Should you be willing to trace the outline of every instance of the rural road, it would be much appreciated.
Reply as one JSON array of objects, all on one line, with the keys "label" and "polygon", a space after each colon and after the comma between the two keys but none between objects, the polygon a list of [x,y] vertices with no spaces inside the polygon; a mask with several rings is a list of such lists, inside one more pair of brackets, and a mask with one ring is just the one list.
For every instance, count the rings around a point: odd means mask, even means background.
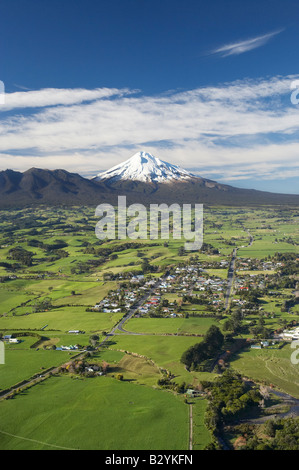
[{"label": "rural road", "polygon": [[[238,248],[234,248],[228,271],[228,278],[227,276],[228,283],[225,300],[225,310],[227,310],[229,305],[230,298],[232,293],[233,283],[234,274],[235,270],[235,263],[237,255],[237,252]],[[253,237],[248,229],[244,229],[244,231],[248,233],[249,239],[248,247],[252,246],[253,241]]]},{"label": "rural road", "polygon": [[252,246],[253,242],[254,239],[249,230],[250,229],[244,229],[247,233],[249,237],[249,244],[246,246],[249,246],[247,247]]},{"label": "rural road", "polygon": [[130,319],[132,318],[143,303],[152,295],[159,284],[161,280],[158,280],[152,288],[133,305],[130,309],[126,316],[124,316],[121,320],[107,335],[99,345],[98,347],[100,347],[106,342],[109,337],[114,336],[118,329],[118,331],[128,334],[137,335],[143,334],[141,333],[137,333],[128,331],[123,329],[123,325]]},{"label": "rural road", "polygon": [[235,268],[235,264],[237,251],[236,247],[233,251],[232,256],[229,267],[228,272],[228,279],[227,277],[228,282],[225,300],[225,309],[226,311],[228,307],[233,285],[233,281]]}]

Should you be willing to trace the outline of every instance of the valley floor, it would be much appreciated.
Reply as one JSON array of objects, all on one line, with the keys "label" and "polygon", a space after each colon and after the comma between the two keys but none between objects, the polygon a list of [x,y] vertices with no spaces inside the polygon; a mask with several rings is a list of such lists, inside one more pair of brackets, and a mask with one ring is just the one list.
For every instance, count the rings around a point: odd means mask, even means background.
[{"label": "valley floor", "polygon": [[[90,207],[72,208],[9,210],[0,213],[0,330],[5,356],[0,366],[0,449],[113,449],[126,450],[137,449],[201,450],[217,446],[221,441],[207,421],[210,396],[205,390],[206,384],[215,382],[228,368],[262,387],[283,391],[299,399],[298,364],[291,360],[294,349],[291,341],[284,337],[285,331],[296,329],[299,318],[298,291],[298,209],[278,207],[256,208],[206,207],[204,243],[199,252],[184,252],[182,241],[174,240],[98,241],[93,232],[97,221]],[[224,344],[216,355],[190,367],[181,361],[186,351],[205,341],[212,328],[217,328],[224,337]],[[235,441],[247,433],[223,429],[223,436],[233,449]],[[273,398],[265,398],[264,410],[246,423],[254,425],[254,419],[262,419],[273,404]]]}]

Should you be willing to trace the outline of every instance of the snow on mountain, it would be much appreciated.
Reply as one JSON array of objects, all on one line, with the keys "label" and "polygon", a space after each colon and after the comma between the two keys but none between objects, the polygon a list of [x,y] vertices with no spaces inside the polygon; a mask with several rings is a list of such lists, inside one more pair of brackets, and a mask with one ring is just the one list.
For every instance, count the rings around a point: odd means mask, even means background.
[{"label": "snow on mountain", "polygon": [[158,183],[171,182],[175,180],[184,180],[196,177],[189,172],[175,165],[163,161],[149,153],[141,151],[135,154],[129,159],[122,163],[113,167],[105,172],[100,173],[93,178],[93,181],[98,181],[109,180],[113,181],[124,180],[131,180],[145,182],[153,182]]}]

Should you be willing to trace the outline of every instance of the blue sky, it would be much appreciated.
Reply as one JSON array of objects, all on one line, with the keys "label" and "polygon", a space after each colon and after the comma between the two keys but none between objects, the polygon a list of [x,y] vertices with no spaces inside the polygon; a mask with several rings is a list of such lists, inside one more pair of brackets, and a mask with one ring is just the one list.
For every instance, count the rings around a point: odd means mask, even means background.
[{"label": "blue sky", "polygon": [[299,104],[289,98],[299,88],[298,74],[299,6],[297,1],[266,0],[249,2],[214,0],[207,1],[175,0],[3,0],[0,5],[0,80],[5,84],[5,103],[0,104],[0,169],[12,168],[23,171],[33,166],[52,169],[62,167],[86,176],[95,174],[127,159],[137,151],[146,150],[162,159],[182,166],[206,177],[237,186],[280,192],[298,193],[299,169]]}]

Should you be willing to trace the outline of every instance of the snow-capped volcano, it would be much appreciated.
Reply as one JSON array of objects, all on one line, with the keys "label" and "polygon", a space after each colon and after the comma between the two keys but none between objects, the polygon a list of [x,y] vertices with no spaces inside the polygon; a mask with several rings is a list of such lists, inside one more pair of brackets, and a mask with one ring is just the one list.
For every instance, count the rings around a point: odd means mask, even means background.
[{"label": "snow-capped volcano", "polygon": [[193,174],[175,165],[163,161],[149,153],[141,151],[133,155],[131,158],[120,164],[115,166],[108,170],[99,174],[93,178],[94,181],[111,180],[111,181],[126,180],[133,180],[135,181],[159,183],[172,182],[176,180],[185,180],[196,177]]}]

